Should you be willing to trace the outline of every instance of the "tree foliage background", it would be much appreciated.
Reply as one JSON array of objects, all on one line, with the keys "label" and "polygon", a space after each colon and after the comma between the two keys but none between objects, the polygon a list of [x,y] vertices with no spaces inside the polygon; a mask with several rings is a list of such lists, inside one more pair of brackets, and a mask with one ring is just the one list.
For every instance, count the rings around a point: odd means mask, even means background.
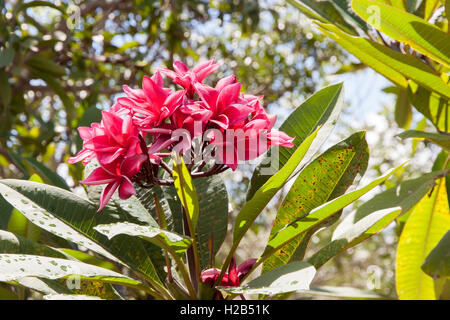
[{"label": "tree foliage background", "polygon": [[[0,73],[2,94],[0,136],[2,161],[1,176],[26,176],[26,171],[12,153],[29,156],[49,164],[50,169],[56,170],[66,157],[76,152],[80,145],[75,128],[99,119],[101,109],[111,106],[124,84],[134,87],[140,87],[143,75],[151,74],[156,66],[171,66],[176,58],[191,64],[213,57],[222,64],[221,74],[235,74],[248,86],[245,91],[265,96],[265,103],[269,104],[283,97],[295,101],[312,93],[320,81],[323,70],[323,63],[340,54],[340,50],[306,25],[299,28],[299,13],[288,9],[280,3],[243,1],[18,1],[2,1],[0,24],[1,69]],[[82,172],[80,166],[71,175],[78,181]],[[6,167],[6,161],[13,165]]]}]

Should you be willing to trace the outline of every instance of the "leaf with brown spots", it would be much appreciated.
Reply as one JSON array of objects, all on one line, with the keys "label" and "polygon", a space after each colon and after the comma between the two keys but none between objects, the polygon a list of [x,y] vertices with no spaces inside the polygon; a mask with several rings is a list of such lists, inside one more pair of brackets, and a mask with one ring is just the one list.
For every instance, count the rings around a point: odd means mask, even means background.
[{"label": "leaf with brown spots", "polygon": [[[313,209],[326,202],[342,194],[357,180],[363,175],[367,167],[369,153],[364,132],[357,132],[345,140],[337,144],[326,151],[303,170],[297,178],[283,202],[277,214],[271,233],[271,237],[286,225],[307,214]],[[266,260],[263,266],[263,273],[287,263],[291,260],[302,260],[310,238],[318,229],[335,222],[340,215],[341,210],[328,219],[307,232],[294,239],[289,243]]]}]

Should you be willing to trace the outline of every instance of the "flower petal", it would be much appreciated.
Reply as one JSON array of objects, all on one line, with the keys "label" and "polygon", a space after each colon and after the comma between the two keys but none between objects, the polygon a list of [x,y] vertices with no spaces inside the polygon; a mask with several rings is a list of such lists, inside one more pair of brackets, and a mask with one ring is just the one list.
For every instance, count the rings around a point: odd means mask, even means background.
[{"label": "flower petal", "polygon": [[113,182],[117,180],[116,176],[112,175],[103,169],[103,167],[99,167],[94,170],[85,180],[81,180],[80,183],[87,185],[96,185],[105,184]]},{"label": "flower petal", "polygon": [[82,149],[76,156],[68,158],[67,161],[68,163],[73,164],[77,162],[81,161],[89,157],[89,156],[93,154],[93,151],[91,150],[86,149]]},{"label": "flower petal", "polygon": [[120,170],[121,174],[124,176],[131,178],[132,177],[139,172],[140,169],[142,164],[146,159],[147,157],[142,154],[138,154],[133,156],[125,158],[121,165]]},{"label": "flower petal", "polygon": [[215,87],[216,90],[220,91],[225,87],[231,84],[232,84],[236,83],[237,79],[235,75],[231,75],[229,76],[224,78],[218,81]]},{"label": "flower petal", "polygon": [[255,263],[256,263],[257,259],[248,259],[242,263],[237,267],[237,271],[239,279],[240,279],[245,275],[248,273]]},{"label": "flower petal", "polygon": [[198,83],[195,83],[194,86],[195,91],[203,102],[207,105],[208,109],[214,112],[216,111],[216,107],[217,101],[219,95],[219,91],[206,85]]},{"label": "flower petal", "polygon": [[177,73],[181,75],[189,71],[189,69],[183,62],[176,60],[173,64],[174,69]]},{"label": "flower petal", "polygon": [[117,188],[118,187],[120,182],[118,180],[116,181],[108,184],[102,191],[100,197],[100,206],[97,212],[101,211],[106,205],[109,201]]},{"label": "flower petal", "polygon": [[143,89],[147,97],[157,109],[158,109],[163,106],[165,100],[168,95],[166,91],[164,91],[162,87],[158,86],[152,79],[147,76],[144,76],[143,81]]},{"label": "flower petal", "polygon": [[241,89],[241,85],[238,81],[237,83],[231,84],[225,87],[221,90],[219,95],[217,99],[217,111],[220,112],[226,107],[237,99],[239,95],[239,93]]},{"label": "flower petal", "polygon": [[131,181],[127,177],[123,177],[118,190],[119,197],[124,200],[136,194],[136,191]]}]

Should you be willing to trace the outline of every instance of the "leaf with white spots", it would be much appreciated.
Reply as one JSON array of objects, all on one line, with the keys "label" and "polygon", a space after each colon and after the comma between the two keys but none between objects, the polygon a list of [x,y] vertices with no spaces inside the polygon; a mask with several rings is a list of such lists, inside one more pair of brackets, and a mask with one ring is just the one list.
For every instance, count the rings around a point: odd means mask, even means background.
[{"label": "leaf with white spots", "polygon": [[[117,261],[117,258],[112,255],[86,237],[57,218],[48,211],[24,195],[10,187],[0,182],[0,193],[5,199],[25,216],[29,220],[35,225],[69,241],[73,242],[100,254],[110,259]],[[74,195],[72,196],[76,197],[78,196]]]},{"label": "leaf with white spots", "polygon": [[192,241],[190,238],[180,235],[179,234],[151,226],[144,226],[132,223],[124,222],[115,223],[106,225],[99,225],[93,228],[104,235],[105,235],[110,239],[120,234],[124,234],[132,236],[139,236],[155,244],[164,248],[166,245],[173,248],[177,252],[181,253],[190,247]]},{"label": "leaf with white spots", "polygon": [[316,270],[313,266],[308,263],[300,261],[296,261],[277,268],[265,273],[251,281],[247,284],[241,287],[218,287],[222,290],[235,294],[260,294],[271,295],[308,290],[311,282],[315,276]]},{"label": "leaf with white spots", "polygon": [[34,223],[50,232],[98,253],[110,259],[121,263],[144,276],[154,288],[162,288],[162,283],[153,262],[161,252],[155,252],[155,246],[140,238],[123,235],[118,236],[111,240],[92,228],[97,225],[125,221],[130,217],[121,210],[112,210],[107,208],[97,213],[97,206],[91,202],[63,189],[43,184],[20,180],[10,179],[0,180],[0,194]]},{"label": "leaf with white spots", "polygon": [[48,294],[50,295],[46,295],[42,298],[45,300],[105,300],[95,296],[81,295],[59,294]]},{"label": "leaf with white spots", "polygon": [[84,263],[78,261],[74,261],[57,258],[33,255],[17,254],[0,254],[0,282],[13,282],[26,277],[37,277],[47,279],[58,279],[71,277],[74,281],[83,279],[98,280],[102,282],[116,284],[138,288],[144,287],[140,282],[113,271]]}]

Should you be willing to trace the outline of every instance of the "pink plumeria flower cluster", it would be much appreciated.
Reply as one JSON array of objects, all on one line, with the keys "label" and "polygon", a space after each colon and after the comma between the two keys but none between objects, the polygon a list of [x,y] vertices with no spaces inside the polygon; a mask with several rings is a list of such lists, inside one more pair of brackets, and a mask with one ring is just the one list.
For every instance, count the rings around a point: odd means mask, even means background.
[{"label": "pink plumeria flower cluster", "polygon": [[[262,154],[271,146],[276,145],[292,147],[293,138],[273,128],[277,116],[267,114],[261,103],[261,97],[241,93],[241,85],[233,75],[220,79],[213,88],[203,83],[204,79],[219,68],[219,64],[211,60],[199,64],[191,70],[182,61],[175,61],[173,70],[159,67],[152,77],[144,76],[141,89],[133,89],[125,85],[123,87],[126,96],[118,98],[109,111],[102,111],[102,119],[100,123],[94,123],[89,127],[82,127],[78,129],[83,142],[83,148],[76,156],[69,158],[68,163],[81,162],[85,165],[96,157],[100,166],[80,183],[88,185],[106,185],[101,195],[99,212],[107,203],[117,189],[120,199],[126,199],[136,193],[133,183],[143,176],[142,172],[151,176],[151,182],[159,181],[153,169],[159,165],[163,165],[162,158],[170,155],[170,151],[178,147],[177,151],[183,154],[191,150],[192,138],[205,136],[214,149],[222,167],[236,169],[239,160],[251,160]],[[178,85],[178,91],[165,87],[163,76],[170,78],[174,84]],[[230,132],[238,130],[243,134],[228,139],[222,138]],[[181,139],[179,135],[173,135],[181,129],[185,131],[186,139]],[[149,145],[145,141],[152,141]]]}]

